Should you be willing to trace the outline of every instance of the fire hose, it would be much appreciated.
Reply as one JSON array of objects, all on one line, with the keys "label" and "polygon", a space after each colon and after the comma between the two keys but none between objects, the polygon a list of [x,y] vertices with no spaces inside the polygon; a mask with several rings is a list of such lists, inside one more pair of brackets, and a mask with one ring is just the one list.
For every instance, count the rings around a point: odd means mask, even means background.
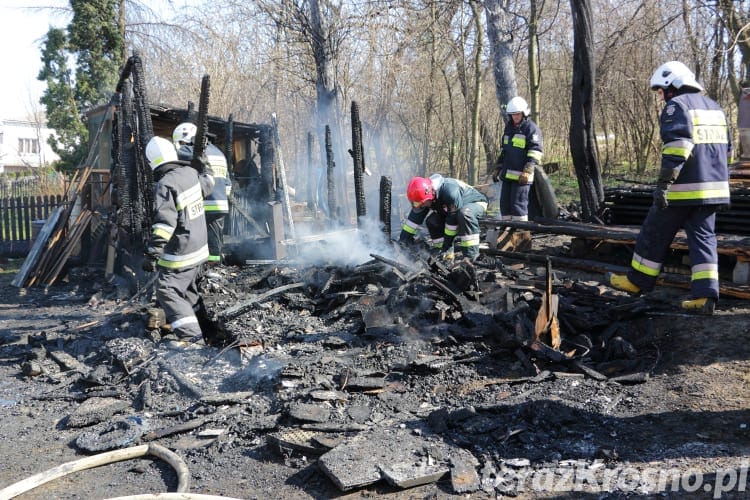
[{"label": "fire hose", "polygon": [[176,471],[178,480],[177,493],[171,493],[147,494],[114,498],[110,500],[137,500],[160,499],[207,500],[232,498],[187,493],[190,478],[188,469],[185,463],[179,455],[160,445],[153,443],[112,451],[80,459],[62,464],[13,484],[0,490],[0,500],[8,500],[42,485],[71,473],[117,462],[152,455],[165,461]]}]

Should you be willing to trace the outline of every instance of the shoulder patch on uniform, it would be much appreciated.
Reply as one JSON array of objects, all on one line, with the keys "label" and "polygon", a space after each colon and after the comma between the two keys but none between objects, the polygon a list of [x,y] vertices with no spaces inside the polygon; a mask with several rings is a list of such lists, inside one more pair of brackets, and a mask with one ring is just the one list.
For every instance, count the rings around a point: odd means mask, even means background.
[{"label": "shoulder patch on uniform", "polygon": [[676,109],[676,105],[674,104],[670,104],[665,109],[665,113],[668,115],[673,115]]},{"label": "shoulder patch on uniform", "polygon": [[532,140],[537,141],[539,140],[538,133],[537,135],[536,133],[532,135]]}]

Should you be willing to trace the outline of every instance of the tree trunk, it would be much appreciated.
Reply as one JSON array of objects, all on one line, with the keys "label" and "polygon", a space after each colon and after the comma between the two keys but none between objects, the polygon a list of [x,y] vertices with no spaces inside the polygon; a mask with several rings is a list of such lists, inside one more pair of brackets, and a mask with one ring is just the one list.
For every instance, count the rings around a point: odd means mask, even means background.
[{"label": "tree trunk", "polygon": [[[740,72],[745,75],[750,74],[750,40],[745,34],[745,30],[748,22],[748,18],[735,8],[735,3],[731,0],[719,0],[718,4],[723,14],[723,18],[726,28],[729,33],[729,39],[735,41],[737,47],[741,55],[743,71]],[[738,102],[743,88],[747,85],[748,81],[744,81],[737,84],[733,82],[732,89],[735,98]]]},{"label": "tree trunk", "polygon": [[599,214],[604,200],[604,196],[595,143],[593,124],[593,87],[595,76],[593,49],[594,43],[593,36],[591,6],[589,0],[571,0],[571,8],[574,25],[574,56],[572,82],[571,119],[569,134],[571,153],[577,177],[581,199],[582,217],[588,221],[594,221]]},{"label": "tree trunk", "polygon": [[540,70],[538,56],[538,35],[537,31],[538,21],[541,14],[537,8],[537,0],[530,0],[530,11],[528,23],[528,35],[529,39],[527,56],[529,77],[529,100],[532,118],[538,125],[540,122]]},{"label": "tree trunk", "polygon": [[[339,152],[338,159],[343,164],[344,160],[343,149],[344,141],[338,114],[338,90],[335,79],[336,58],[332,48],[335,44],[330,42],[332,36],[330,22],[323,14],[321,6],[318,0],[310,0],[310,41],[316,69],[316,92],[318,123],[320,130],[324,130],[325,125],[329,125],[334,149]],[[343,199],[341,205],[343,214],[349,221],[350,215],[350,207],[348,201],[348,179],[345,168],[339,168],[334,171],[339,194]]]},{"label": "tree trunk", "polygon": [[472,105],[471,116],[471,134],[469,143],[468,166],[468,180],[469,184],[474,185],[478,183],[478,171],[477,164],[480,141],[479,126],[479,116],[481,103],[482,55],[483,50],[482,43],[484,36],[481,23],[478,4],[477,0],[470,0],[469,4],[471,8],[475,26],[477,44],[475,48],[474,65],[474,101]]},{"label": "tree trunk", "polygon": [[495,89],[500,109],[504,107],[511,98],[517,95],[517,90],[512,49],[512,33],[509,26],[509,15],[501,0],[486,0],[485,7],[487,26],[487,34],[489,42],[495,80]]}]

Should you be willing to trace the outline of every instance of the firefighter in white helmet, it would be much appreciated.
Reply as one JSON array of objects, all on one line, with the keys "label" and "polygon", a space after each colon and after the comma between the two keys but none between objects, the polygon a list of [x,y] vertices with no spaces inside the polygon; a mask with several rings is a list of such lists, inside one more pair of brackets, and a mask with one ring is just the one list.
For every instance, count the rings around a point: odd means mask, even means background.
[{"label": "firefighter in white helmet", "polygon": [[501,194],[501,217],[505,220],[515,220],[524,221],[528,220],[528,204],[530,189],[533,183],[535,166],[539,165],[543,156],[542,145],[542,134],[537,124],[529,118],[530,110],[526,101],[521,96],[515,96],[507,103],[505,111],[509,117],[502,138],[501,151],[491,176],[495,182],[502,181]]},{"label": "firefighter in white helmet", "polygon": [[715,231],[716,211],[730,203],[728,159],[731,149],[728,121],[719,104],[702,93],[703,88],[697,81],[692,71],[679,61],[669,61],[656,69],[650,81],[650,87],[666,102],[660,118],[660,133],[663,144],[660,170],[651,206],[637,238],[630,269],[627,274],[607,274],[607,281],[612,287],[634,294],[651,291],[654,287],[674,237],[680,228],[684,228],[687,236],[689,257],[691,268],[691,297],[681,302],[682,309],[712,315],[719,296],[719,276],[717,242]]},{"label": "firefighter in white helmet", "polygon": [[213,189],[213,180],[209,173],[201,174],[185,162],[179,161],[175,148],[169,140],[159,137],[153,137],[146,146],[145,155],[153,172],[154,184],[151,231],[142,267],[146,272],[160,272],[156,288],[156,297],[174,334],[181,340],[202,341],[202,332],[195,310],[200,308],[201,302],[196,283],[201,266],[209,256],[203,201],[203,196]]},{"label": "firefighter in white helmet", "polygon": [[[224,221],[229,211],[229,204],[228,200],[231,190],[231,183],[228,178],[228,169],[226,157],[218,147],[209,142],[206,147],[206,159],[211,169],[215,184],[213,191],[205,198],[204,205],[208,230],[209,264],[221,264],[223,257]],[[193,144],[197,129],[193,123],[186,122],[178,125],[173,132],[173,141],[180,160],[191,161],[193,154]]]}]

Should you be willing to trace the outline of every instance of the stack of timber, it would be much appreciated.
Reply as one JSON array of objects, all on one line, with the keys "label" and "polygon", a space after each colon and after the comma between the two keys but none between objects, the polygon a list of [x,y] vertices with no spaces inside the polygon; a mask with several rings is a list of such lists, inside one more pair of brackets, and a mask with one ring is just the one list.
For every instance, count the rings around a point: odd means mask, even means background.
[{"label": "stack of timber", "polygon": [[[653,188],[647,187],[625,189],[621,188],[613,188],[605,190],[605,205],[609,215],[608,222],[617,225],[641,225],[652,203],[652,196]],[[750,187],[744,187],[739,187],[733,176],[730,184],[731,206],[717,214],[716,230],[721,233],[741,235],[750,235]],[[750,167],[747,171],[749,176],[746,181],[750,185]]]},{"label": "stack of timber", "polygon": [[[627,245],[634,245],[641,226],[607,226],[581,222],[566,221],[557,219],[537,218],[533,221],[508,221],[490,218],[484,218],[480,220],[480,225],[484,227],[495,227],[500,226],[510,228],[530,231],[535,234],[552,234],[565,235],[602,242]],[[718,254],[750,259],[750,238],[741,235],[717,233],[717,250]],[[671,249],[682,250],[688,250],[687,237],[684,230],[679,230],[671,244]]]},{"label": "stack of timber", "polygon": [[50,286],[58,279],[67,261],[80,241],[81,237],[91,222],[92,216],[91,210],[82,209],[71,223],[71,218],[74,206],[88,179],[91,172],[91,167],[86,167],[77,171],[70,184],[74,186],[66,196],[62,204],[55,209],[43,226],[23,264],[11,283],[15,287],[23,288],[38,285]]},{"label": "stack of timber", "polygon": [[[494,218],[481,218],[480,225],[486,230],[491,228],[502,227],[512,231],[529,231],[534,234],[544,234],[565,235],[592,242],[596,244],[608,243],[633,247],[640,230],[639,226],[607,226],[581,222],[577,222],[555,219],[537,218],[533,221],[506,221]],[[555,256],[530,252],[506,251],[488,248],[483,248],[483,252],[492,255],[517,259],[525,261],[542,263],[549,259],[557,266],[574,268],[603,274],[607,272],[625,273],[629,266],[618,265],[598,260],[596,255],[592,254],[591,258]],[[725,256],[731,261],[750,262],[750,237],[733,234],[717,234],[717,250],[720,255]],[[740,284],[720,280],[720,293],[724,296],[750,300],[750,285]],[[663,271],[660,276],[659,282],[686,289],[690,289],[690,277]],[[684,251],[688,249],[686,233],[682,230],[677,233],[671,244],[670,249]]]}]

